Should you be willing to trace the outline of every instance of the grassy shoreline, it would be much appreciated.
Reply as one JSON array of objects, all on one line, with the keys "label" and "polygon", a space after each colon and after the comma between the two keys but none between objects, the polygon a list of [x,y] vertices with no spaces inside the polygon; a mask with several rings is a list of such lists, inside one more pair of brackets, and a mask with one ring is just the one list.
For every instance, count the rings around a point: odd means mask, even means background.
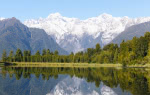
[{"label": "grassy shoreline", "polygon": [[[45,63],[37,62],[15,62],[11,63],[16,65],[12,65],[10,66],[17,67],[122,67],[122,64],[105,64],[91,63],[47,63],[43,62]],[[133,65],[128,65],[125,67],[134,68],[150,68],[150,64],[140,65],[142,64],[137,64]]]},{"label": "grassy shoreline", "polygon": [[100,64],[94,63],[96,64],[92,63],[47,63],[33,62],[17,62],[13,63],[17,65],[13,65],[13,67],[122,67],[122,65],[120,64]]},{"label": "grassy shoreline", "polygon": [[[43,63],[41,62],[12,62],[14,63],[9,63],[7,64],[9,65],[5,64],[6,66],[21,67],[123,67],[123,65],[121,64],[116,64],[110,63],[108,64],[104,63],[106,64],[92,63],[50,63],[46,62],[48,63],[44,62]],[[150,64],[146,64],[142,65],[143,64],[131,64],[133,65],[128,65],[125,67],[132,68],[150,68]],[[0,66],[5,66],[2,64],[0,64]]]}]

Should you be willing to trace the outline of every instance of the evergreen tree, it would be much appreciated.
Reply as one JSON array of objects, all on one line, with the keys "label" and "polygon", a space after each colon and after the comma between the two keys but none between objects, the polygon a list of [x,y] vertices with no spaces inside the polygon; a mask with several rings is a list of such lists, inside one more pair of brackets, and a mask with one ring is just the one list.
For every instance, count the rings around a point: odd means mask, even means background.
[{"label": "evergreen tree", "polygon": [[9,61],[12,62],[13,62],[13,58],[14,56],[13,51],[10,51],[9,56]]},{"label": "evergreen tree", "polygon": [[23,61],[26,62],[27,62],[28,55],[28,51],[24,51],[23,54]]},{"label": "evergreen tree", "polygon": [[150,43],[149,41],[148,48],[148,53],[146,57],[146,58],[149,64],[150,62]]},{"label": "evergreen tree", "polygon": [[15,57],[15,61],[17,62],[21,62],[22,60],[23,55],[21,50],[19,49],[17,49]]},{"label": "evergreen tree", "polygon": [[146,32],[144,35],[145,38],[149,41],[150,41],[150,32]]},{"label": "evergreen tree", "polygon": [[38,49],[35,55],[37,56],[40,56],[40,53]]},{"label": "evergreen tree", "polygon": [[41,55],[39,51],[38,49],[35,55],[35,56],[32,57],[32,60],[36,62],[41,62],[42,60],[41,59]]},{"label": "evergreen tree", "polygon": [[46,49],[43,49],[42,54],[42,56],[46,55]]},{"label": "evergreen tree", "polygon": [[98,54],[101,50],[100,44],[98,42],[96,45],[96,49],[95,49]]},{"label": "evergreen tree", "polygon": [[136,53],[139,58],[141,58],[147,55],[148,45],[148,40],[147,42],[146,38],[142,37],[140,37],[136,46]]},{"label": "evergreen tree", "polygon": [[51,54],[49,49],[47,49],[46,54],[49,55]]},{"label": "evergreen tree", "polygon": [[116,49],[114,56],[114,61],[113,59],[114,63],[116,63],[118,62],[118,49]]},{"label": "evergreen tree", "polygon": [[57,50],[55,50],[54,55],[58,55],[59,54]]},{"label": "evergreen tree", "polygon": [[2,55],[2,61],[5,62],[7,61],[7,54],[5,49],[4,48]]},{"label": "evergreen tree", "polygon": [[129,52],[128,44],[123,40],[121,44],[120,45],[120,50],[119,59],[118,59],[120,63],[127,61],[128,61],[127,58],[128,60],[127,56],[128,58],[128,50]]},{"label": "evergreen tree", "polygon": [[31,60],[31,51],[29,49],[27,52],[27,62],[30,62]]}]

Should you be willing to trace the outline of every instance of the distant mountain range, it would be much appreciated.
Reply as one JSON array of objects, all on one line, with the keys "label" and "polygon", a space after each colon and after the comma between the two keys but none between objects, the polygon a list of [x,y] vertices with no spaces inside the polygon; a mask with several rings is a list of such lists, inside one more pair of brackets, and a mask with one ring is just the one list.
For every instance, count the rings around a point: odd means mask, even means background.
[{"label": "distant mountain range", "polygon": [[[0,21],[0,54],[2,54],[2,53],[5,48],[8,54],[10,50],[13,50],[15,52],[19,47],[22,50],[31,50],[32,54],[33,54],[38,50],[40,50],[41,53],[43,49],[50,49],[52,51],[58,50],[60,54],[68,54],[67,52],[60,47],[59,46],[52,38],[51,36],[46,34],[44,30],[40,29],[33,28],[29,28],[23,24],[18,20],[15,18],[11,18],[9,19],[4,19]],[[1,55],[0,56],[1,58]]]},{"label": "distant mountain range", "polygon": [[94,47],[97,43],[100,43],[102,48],[106,44],[113,42],[118,44],[122,42],[122,40],[129,40],[136,36],[138,37],[143,36],[146,31],[150,31],[150,17],[144,17],[132,19],[128,17],[112,17],[111,15],[107,14],[103,14],[97,17],[90,18],[86,20],[80,20],[76,18],[69,18],[61,16],[59,13],[51,14],[46,18],[42,18],[35,20],[34,19],[25,21],[23,25],[20,21],[15,18],[6,19],[4,18],[0,18],[0,55],[4,49],[9,53],[10,50],[16,51],[17,48],[20,48],[22,50],[31,50],[33,55],[39,49],[41,53],[44,48],[46,49],[50,49],[52,51],[58,50],[60,54],[68,54],[73,51],[73,52],[77,52],[85,49],[88,48]]},{"label": "distant mountain range", "polygon": [[97,17],[93,17],[85,20],[81,20],[77,18],[70,18],[61,16],[59,13],[54,13],[56,14],[50,14],[47,18],[43,18],[27,20],[23,23],[29,27],[34,27],[44,29],[48,35],[51,35],[56,42],[64,49],[69,52],[74,51],[72,52],[77,52],[83,50],[87,49],[85,48],[93,47],[97,44],[95,43],[100,43],[102,47],[107,44],[109,43],[116,37],[125,30],[131,26],[146,22],[150,21],[150,17],[146,17],[136,18],[133,19],[125,16],[126,17],[114,17],[111,15],[105,13]]}]

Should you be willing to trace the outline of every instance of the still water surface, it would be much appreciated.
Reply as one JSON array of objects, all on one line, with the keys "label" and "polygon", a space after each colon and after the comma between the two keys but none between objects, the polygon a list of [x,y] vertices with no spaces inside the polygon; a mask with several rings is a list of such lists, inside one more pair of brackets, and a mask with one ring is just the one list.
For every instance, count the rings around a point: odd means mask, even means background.
[{"label": "still water surface", "polygon": [[116,68],[68,68],[58,67],[60,68],[54,67],[56,68],[49,67],[45,68],[35,67],[1,67],[0,70],[0,95],[150,95],[150,69],[146,68],[130,68],[126,69]]}]

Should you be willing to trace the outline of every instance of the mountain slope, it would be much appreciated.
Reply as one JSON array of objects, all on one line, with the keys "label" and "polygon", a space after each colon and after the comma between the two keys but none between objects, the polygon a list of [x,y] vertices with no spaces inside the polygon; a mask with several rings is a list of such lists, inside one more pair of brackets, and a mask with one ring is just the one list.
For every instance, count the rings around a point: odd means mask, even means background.
[{"label": "mountain slope", "polygon": [[[5,48],[8,54],[10,50],[13,50],[15,52],[19,47],[22,51],[25,50],[31,50],[32,53],[34,53],[39,49],[42,53],[42,49],[50,49],[52,51],[57,50],[61,53],[59,54],[67,54],[67,52],[60,48],[58,44],[50,37],[52,36],[47,35],[44,30],[38,29],[30,29],[24,25],[18,20],[15,18],[10,18],[12,19],[8,19],[2,20],[0,22],[0,54],[2,54],[2,53]],[[1,58],[1,55],[0,56]]]},{"label": "mountain slope", "polygon": [[141,24],[135,25],[134,25],[128,28],[117,36],[116,38],[112,40],[112,43],[120,44],[122,41],[123,40],[130,40],[134,37],[137,36],[135,37],[139,37],[144,36],[145,32],[150,31],[150,22],[146,22]]},{"label": "mountain slope", "polygon": [[59,13],[54,13],[56,14],[51,14],[46,18],[41,18],[34,20],[35,19],[27,20],[23,23],[29,27],[34,27],[44,29],[48,35],[51,35],[56,42],[64,49],[70,52],[72,51],[75,52],[82,50],[83,50],[90,47],[94,47],[96,43],[100,43],[102,47],[112,41],[115,37],[127,28],[133,25],[134,25],[145,22],[150,21],[150,17],[134,18],[134,19],[127,17],[112,17],[111,15],[107,14],[103,14],[97,17],[90,18],[85,20],[81,20],[77,18],[69,18],[61,16]]},{"label": "mountain slope", "polygon": [[0,21],[0,54],[2,54],[2,52],[5,48],[6,51],[14,50],[15,52],[17,48],[20,48],[22,50],[29,50],[31,49],[29,41],[30,41],[31,35],[29,29],[18,21],[17,19],[13,18],[12,19],[8,19]]},{"label": "mountain slope", "polygon": [[30,30],[31,34],[31,38],[30,45],[32,49],[32,52],[33,54],[37,52],[35,51],[39,50],[41,53],[43,49],[50,49],[52,51],[58,50],[60,54],[69,54],[61,48],[60,47],[52,38],[51,36],[47,35],[45,31],[43,29],[33,28],[28,29]]}]

